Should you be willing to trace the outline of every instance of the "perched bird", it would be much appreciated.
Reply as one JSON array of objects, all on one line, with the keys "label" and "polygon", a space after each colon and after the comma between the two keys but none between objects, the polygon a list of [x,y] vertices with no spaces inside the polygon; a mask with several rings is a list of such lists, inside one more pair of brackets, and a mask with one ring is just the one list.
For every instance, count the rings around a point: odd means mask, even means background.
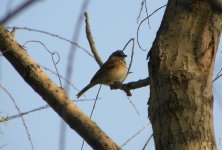
[{"label": "perched bird", "polygon": [[96,73],[93,77],[88,85],[80,91],[77,95],[78,98],[83,94],[89,89],[94,86],[98,84],[110,85],[114,83],[115,82],[122,82],[125,78],[127,74],[128,69],[127,68],[125,60],[125,57],[127,57],[121,50],[117,50],[110,55],[108,59],[101,67]]}]

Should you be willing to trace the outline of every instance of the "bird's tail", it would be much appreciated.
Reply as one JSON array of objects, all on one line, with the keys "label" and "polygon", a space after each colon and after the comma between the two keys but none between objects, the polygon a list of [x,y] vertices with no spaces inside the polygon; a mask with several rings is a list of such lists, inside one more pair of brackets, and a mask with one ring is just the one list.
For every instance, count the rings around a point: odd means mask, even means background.
[{"label": "bird's tail", "polygon": [[89,89],[94,86],[93,84],[89,84],[84,88],[77,94],[77,98],[78,98],[82,95]]}]

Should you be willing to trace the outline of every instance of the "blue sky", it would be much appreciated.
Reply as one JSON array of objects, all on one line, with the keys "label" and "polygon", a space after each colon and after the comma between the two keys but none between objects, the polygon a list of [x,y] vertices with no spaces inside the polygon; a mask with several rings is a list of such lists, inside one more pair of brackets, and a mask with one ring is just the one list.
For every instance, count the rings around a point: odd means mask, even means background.
[{"label": "blue sky", "polygon": [[[118,49],[122,49],[128,40],[136,37],[137,24],[136,20],[140,9],[141,1],[136,0],[120,1],[116,0],[110,1],[103,1],[96,0],[90,1],[88,9],[91,28],[98,51],[104,62],[112,52]],[[132,91],[132,95],[131,99],[141,114],[139,117],[123,92],[119,90],[112,91],[107,87],[103,86],[94,113],[92,118],[117,144],[121,145],[129,138],[149,122],[147,118],[147,101],[149,94],[149,87],[147,87]],[[47,0],[37,2],[33,6],[17,16],[6,25],[10,26],[27,27],[47,31],[61,36],[71,40],[80,10],[82,1],[64,1]],[[35,112],[24,117],[28,126],[35,149],[38,150],[58,149],[59,137],[59,132],[61,120],[55,112],[51,108]],[[0,74],[0,83],[7,88],[15,99],[22,112],[30,110],[46,104],[22,79],[8,62],[5,58],[0,58],[1,65]],[[37,40],[42,42],[51,50],[56,51],[60,54],[61,60],[57,66],[60,74],[65,76],[68,52],[71,44],[47,35],[21,30],[17,30],[16,35],[17,40],[21,45],[30,40]],[[3,150],[24,149],[31,149],[24,128],[20,118],[0,124],[0,146],[6,144]],[[95,61],[80,49],[77,49],[73,64],[73,73],[71,81],[76,87],[80,89],[84,87],[90,80],[99,67]],[[143,24],[140,31],[140,42],[143,47],[149,50],[155,37],[165,9],[162,9],[150,18],[151,29],[148,28],[146,23]],[[146,78],[148,74],[147,67],[146,52],[140,50],[135,43],[135,54],[132,69],[133,73],[129,75],[125,82]],[[219,135],[222,135],[221,119],[222,107],[221,94],[222,80],[220,79],[213,84],[213,89],[215,102],[214,109],[214,119],[216,140],[219,144]],[[28,43],[26,48],[33,59],[41,65],[54,69],[52,64],[50,55],[46,52],[40,44],[34,43]],[[141,149],[152,132],[150,124],[146,129],[125,146],[123,148],[129,150]],[[0,116],[18,114],[13,104],[9,98],[4,92],[0,91]],[[80,149],[82,140],[76,133],[67,126],[66,135],[66,150]],[[85,23],[83,22],[79,37],[78,44],[90,51],[89,45],[85,35]],[[157,0],[155,1],[148,1],[148,11],[150,13],[161,6],[166,4],[167,0]],[[94,102],[80,102],[75,104],[77,104],[85,113],[89,115]],[[8,0],[1,0],[0,5],[0,19],[6,14]],[[220,45],[215,65],[215,73],[217,73],[221,67],[221,47]],[[87,92],[84,98],[95,98],[99,87],[97,86]],[[10,8],[12,10],[23,0],[12,0]],[[69,94],[71,99],[76,99],[77,91],[71,88]],[[58,79],[53,74],[46,72],[55,83],[59,84]],[[152,140],[146,149],[154,149]],[[130,56],[130,46],[125,52]],[[85,150],[91,149],[86,143],[84,149]],[[143,10],[141,18],[145,18],[145,11]],[[218,149],[222,149],[222,146],[218,144]],[[126,62],[129,64],[129,57]]]}]

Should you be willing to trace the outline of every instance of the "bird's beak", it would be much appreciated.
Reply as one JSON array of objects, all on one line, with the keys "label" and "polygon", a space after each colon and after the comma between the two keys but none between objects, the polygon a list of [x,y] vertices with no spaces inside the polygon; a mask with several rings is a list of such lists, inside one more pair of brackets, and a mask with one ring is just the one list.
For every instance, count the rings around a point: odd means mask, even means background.
[{"label": "bird's beak", "polygon": [[127,55],[123,54],[123,57],[127,57]]}]

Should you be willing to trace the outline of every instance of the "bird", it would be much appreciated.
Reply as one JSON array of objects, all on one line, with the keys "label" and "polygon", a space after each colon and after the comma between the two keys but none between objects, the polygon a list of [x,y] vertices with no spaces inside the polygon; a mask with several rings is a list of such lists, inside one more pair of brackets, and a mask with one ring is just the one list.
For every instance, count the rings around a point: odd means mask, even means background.
[{"label": "bird", "polygon": [[82,95],[88,90],[94,86],[98,84],[109,85],[111,85],[115,83],[116,82],[122,82],[125,80],[128,70],[125,60],[125,57],[127,57],[127,55],[125,55],[123,51],[119,50],[117,50],[110,55],[108,59],[100,68],[95,74],[92,78],[89,84],[82,89],[77,95],[77,99],[78,98]]}]

